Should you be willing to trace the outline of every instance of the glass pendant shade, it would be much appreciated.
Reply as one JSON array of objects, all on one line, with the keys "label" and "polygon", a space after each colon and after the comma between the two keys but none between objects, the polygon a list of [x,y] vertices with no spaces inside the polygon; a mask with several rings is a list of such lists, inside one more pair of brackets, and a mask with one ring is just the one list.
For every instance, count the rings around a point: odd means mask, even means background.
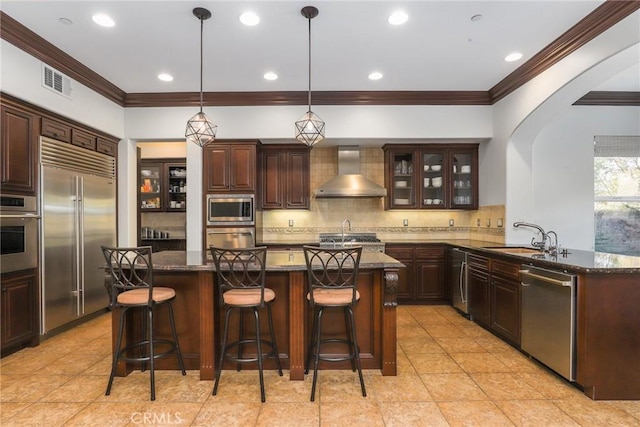
[{"label": "glass pendant shade", "polygon": [[217,129],[217,125],[214,124],[203,111],[201,111],[193,116],[187,123],[185,135],[188,142],[192,142],[202,147],[215,139]]},{"label": "glass pendant shade", "polygon": [[325,122],[310,110],[302,116],[299,120],[295,122],[296,130],[296,139],[305,144],[312,147],[324,139],[325,129]]}]

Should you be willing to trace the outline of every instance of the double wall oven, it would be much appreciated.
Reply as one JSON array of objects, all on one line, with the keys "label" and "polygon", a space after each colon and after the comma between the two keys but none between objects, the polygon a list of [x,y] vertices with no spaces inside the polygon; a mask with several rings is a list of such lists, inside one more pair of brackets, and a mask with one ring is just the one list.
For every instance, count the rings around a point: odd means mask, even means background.
[{"label": "double wall oven", "polygon": [[39,216],[37,212],[37,199],[33,196],[0,195],[0,258],[1,274],[38,267],[38,238]]}]

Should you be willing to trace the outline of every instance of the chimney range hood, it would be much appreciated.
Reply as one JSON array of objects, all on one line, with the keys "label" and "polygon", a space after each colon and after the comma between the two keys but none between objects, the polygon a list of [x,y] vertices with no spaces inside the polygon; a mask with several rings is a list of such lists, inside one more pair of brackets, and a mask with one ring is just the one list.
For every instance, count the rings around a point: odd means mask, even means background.
[{"label": "chimney range hood", "polygon": [[364,177],[360,173],[360,150],[358,146],[338,146],[338,175],[334,177],[315,190],[314,194],[316,198],[340,198],[363,197],[383,197],[387,195],[386,189]]}]

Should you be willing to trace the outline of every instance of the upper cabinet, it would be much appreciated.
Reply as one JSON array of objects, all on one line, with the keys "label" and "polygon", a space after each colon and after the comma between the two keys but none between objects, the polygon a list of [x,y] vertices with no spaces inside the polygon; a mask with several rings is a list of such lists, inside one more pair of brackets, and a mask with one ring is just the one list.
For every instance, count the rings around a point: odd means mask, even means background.
[{"label": "upper cabinet", "polygon": [[478,173],[477,168],[478,148],[477,144],[464,144],[455,145],[430,144],[426,145],[385,145],[385,184],[390,191],[385,203],[386,209],[478,209]]},{"label": "upper cabinet", "polygon": [[298,145],[282,145],[262,146],[260,156],[262,177],[260,181],[260,206],[262,210],[279,209],[309,209],[310,199],[310,150],[307,146],[302,147]]},{"label": "upper cabinet", "polygon": [[186,210],[186,195],[187,189],[186,164],[183,159],[143,159],[140,164],[139,183],[139,205],[142,212],[158,211],[165,212],[182,212]]},{"label": "upper cabinet", "polygon": [[41,135],[105,154],[117,158],[117,151],[118,139],[110,136],[99,131],[69,120],[49,111],[4,93],[0,93],[1,108],[0,141],[0,167],[1,183],[0,192],[8,194],[36,195],[38,187],[38,174],[37,170],[38,160],[39,139]]},{"label": "upper cabinet", "polygon": [[36,169],[39,128],[39,116],[24,110],[2,105],[1,110],[1,150],[0,154],[1,176],[1,193],[13,194],[36,195]]},{"label": "upper cabinet", "polygon": [[255,193],[256,185],[256,149],[257,141],[239,141],[235,142],[225,141],[216,141],[205,146],[203,150],[203,165],[204,187],[207,193]]}]

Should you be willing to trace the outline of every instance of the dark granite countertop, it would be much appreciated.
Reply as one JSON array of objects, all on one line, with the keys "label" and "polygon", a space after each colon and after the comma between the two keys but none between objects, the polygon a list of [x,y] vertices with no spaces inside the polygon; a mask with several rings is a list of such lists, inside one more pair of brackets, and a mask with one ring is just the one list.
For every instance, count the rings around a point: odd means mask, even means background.
[{"label": "dark granite countertop", "polygon": [[[640,274],[640,257],[620,255],[600,252],[569,249],[566,256],[560,254],[556,256],[540,253],[512,253],[495,250],[495,248],[517,248],[528,247],[528,245],[516,244],[511,245],[466,239],[453,239],[431,240],[418,239],[408,240],[404,239],[397,241],[386,240],[385,244],[414,244],[418,245],[436,244],[472,250],[480,254],[505,257],[512,261],[539,266],[545,268],[564,270],[576,272],[607,274]],[[281,245],[295,245],[299,242],[277,242]],[[270,245],[269,241],[261,244]],[[640,275],[638,279],[640,285]]]},{"label": "dark granite countertop", "polygon": [[[154,270],[159,271],[214,271],[214,266],[213,261],[207,258],[207,252],[201,251],[164,251],[153,254],[153,260]],[[303,252],[299,250],[280,251],[276,250],[271,250],[267,251],[266,268],[267,271],[301,271],[306,270],[306,265]],[[360,269],[400,268],[405,266],[403,264],[391,257],[385,254],[376,252],[363,252],[360,263]]]}]

